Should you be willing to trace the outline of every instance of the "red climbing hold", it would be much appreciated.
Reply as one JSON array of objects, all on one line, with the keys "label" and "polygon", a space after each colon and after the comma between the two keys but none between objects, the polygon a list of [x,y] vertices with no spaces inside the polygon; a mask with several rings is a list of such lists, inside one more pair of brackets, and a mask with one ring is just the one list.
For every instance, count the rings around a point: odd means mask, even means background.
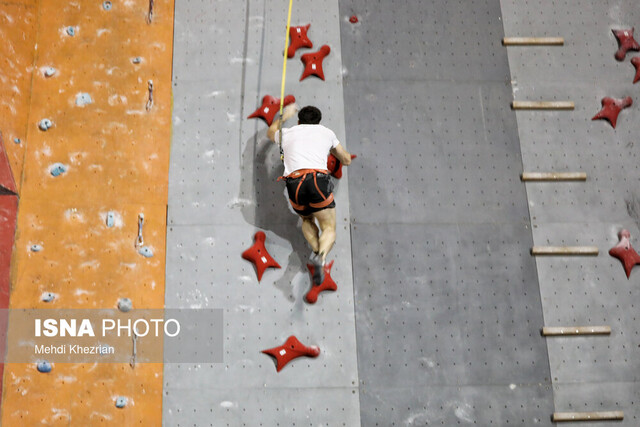
[{"label": "red climbing hold", "polygon": [[324,266],[325,277],[323,282],[319,285],[314,285],[313,282],[314,266],[311,264],[306,264],[312,278],[312,286],[305,298],[308,303],[313,304],[317,301],[318,294],[324,291],[337,291],[337,286],[331,277],[330,274],[333,263],[333,261]]},{"label": "red climbing hold", "polygon": [[633,82],[634,84],[640,80],[640,57],[633,57],[631,60],[632,65],[635,67],[636,71],[636,73]]},{"label": "red climbing hold", "polygon": [[319,347],[315,346],[305,346],[294,336],[290,336],[283,345],[271,349],[263,350],[262,353],[268,354],[276,359],[276,368],[278,373],[283,367],[293,359],[304,356],[309,357],[317,357],[320,353]]},{"label": "red climbing hold", "polygon": [[254,263],[256,268],[259,283],[266,268],[281,268],[279,264],[270,256],[265,247],[265,242],[266,236],[264,232],[258,230],[254,237],[255,242],[253,246],[242,253],[242,257],[247,260]]},{"label": "red climbing hold", "polygon": [[634,32],[634,27],[630,30],[612,30],[618,42],[619,48],[615,54],[615,58],[620,61],[624,60],[627,51],[632,50],[636,51],[640,50],[640,46],[635,40],[633,36]]},{"label": "red climbing hold", "polygon": [[352,15],[349,19],[349,22],[353,24],[358,23],[358,19],[356,15]]},{"label": "red climbing hold", "polygon": [[323,59],[329,54],[331,50],[328,45],[323,45],[319,51],[305,54],[301,56],[301,61],[305,64],[305,68],[301,77],[300,81],[313,74],[323,80],[325,80],[324,75],[322,64]]},{"label": "red climbing hold", "polygon": [[[334,178],[340,179],[342,176],[342,164],[333,154],[329,154],[327,164],[327,169]],[[351,156],[352,160],[358,156],[352,154]]]},{"label": "red climbing hold", "polygon": [[591,120],[602,119],[607,119],[614,128],[616,127],[617,117],[621,110],[628,107],[632,105],[632,98],[628,97],[621,99],[617,99],[606,97],[601,100],[601,104],[603,108]]},{"label": "red climbing hold", "polygon": [[627,277],[629,278],[633,267],[637,264],[640,264],[640,256],[633,248],[630,243],[630,233],[627,229],[620,230],[619,236],[620,240],[618,244],[609,251],[610,255],[620,260],[624,267]]},{"label": "red climbing hold", "polygon": [[[270,95],[267,95],[262,98],[262,105],[251,114],[247,118],[260,118],[264,120],[270,127],[280,107],[280,99],[274,97]],[[284,99],[284,107],[295,102],[295,97],[292,95],[287,95]]]},{"label": "red climbing hold", "polygon": [[290,40],[290,44],[288,48],[287,55],[288,58],[292,58],[295,54],[296,50],[302,47],[306,47],[309,48],[313,47],[313,44],[307,36],[307,32],[310,27],[310,23],[305,26],[301,26],[291,27],[289,30]]}]

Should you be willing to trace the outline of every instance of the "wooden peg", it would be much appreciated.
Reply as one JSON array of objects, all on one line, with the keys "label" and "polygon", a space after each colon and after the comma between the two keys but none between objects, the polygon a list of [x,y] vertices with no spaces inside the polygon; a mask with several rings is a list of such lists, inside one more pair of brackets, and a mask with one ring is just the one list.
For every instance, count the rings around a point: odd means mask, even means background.
[{"label": "wooden peg", "polygon": [[575,256],[593,256],[598,255],[599,251],[597,247],[591,246],[534,246],[531,250],[531,254],[535,256],[542,255]]},{"label": "wooden peg", "polygon": [[560,37],[504,37],[501,43],[505,46],[560,46],[564,45],[564,38]]},{"label": "wooden peg", "polygon": [[589,335],[611,335],[611,326],[563,326],[561,327],[543,327],[542,332],[542,336],[566,336]]},{"label": "wooden peg", "polygon": [[510,104],[513,110],[572,110],[576,107],[573,101],[514,101]]},{"label": "wooden peg", "polygon": [[610,420],[612,421],[624,419],[624,413],[621,411],[600,411],[596,412],[554,412],[552,417],[554,422],[568,422],[575,421],[573,422],[584,421],[603,421]]},{"label": "wooden peg", "polygon": [[523,172],[521,175],[521,180],[525,182],[564,181],[585,181],[587,177],[586,173],[582,172]]}]

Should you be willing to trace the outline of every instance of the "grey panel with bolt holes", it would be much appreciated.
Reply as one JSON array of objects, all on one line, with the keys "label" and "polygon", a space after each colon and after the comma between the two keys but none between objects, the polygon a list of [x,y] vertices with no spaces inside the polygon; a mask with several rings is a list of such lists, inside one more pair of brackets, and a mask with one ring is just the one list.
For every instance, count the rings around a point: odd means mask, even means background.
[{"label": "grey panel with bolt holes", "polygon": [[[352,275],[350,257],[348,171],[336,184],[337,240],[329,259],[336,261],[331,273],[339,290],[321,293],[314,306],[303,301],[311,285],[306,265],[310,251],[300,231],[300,221],[287,202],[284,183],[275,181],[283,170],[277,146],[266,139],[267,126],[261,119],[248,119],[266,94],[279,97],[285,27],[273,23],[286,22],[286,10],[263,0],[232,1],[224,0],[212,3],[207,1],[177,2],[175,17],[173,134],[169,186],[166,293],[166,307],[224,309],[224,363],[165,364],[163,418],[166,424],[230,425],[255,424],[258,417],[264,425],[303,423],[352,426],[359,424],[358,379]],[[309,0],[296,3],[291,25],[312,24],[309,35],[316,45],[299,53],[287,62],[286,94],[294,94],[299,105],[315,104],[323,111],[323,123],[344,142],[344,118],[340,37],[337,1],[326,2],[317,10]],[[320,346],[319,357],[294,359],[277,374],[273,359],[260,351],[282,345],[290,334],[298,337],[303,344]],[[266,248],[282,268],[268,269],[259,283],[254,266],[240,255],[251,246],[258,229],[266,233]],[[325,81],[312,77],[299,81],[303,69],[300,54],[316,50],[325,43],[331,46],[331,53],[323,62]]]},{"label": "grey panel with bolt holes", "polygon": [[[628,52],[625,61],[615,61],[614,56],[618,46],[611,29],[629,29],[636,25],[640,12],[636,2],[626,0],[603,2],[560,0],[541,8],[539,2],[502,0],[505,31],[509,36],[563,36],[566,44],[561,47],[507,47],[513,86],[513,98],[519,100],[570,100],[575,102],[575,110],[562,112],[522,111],[516,113],[523,158],[523,169],[527,171],[586,171],[587,181],[580,183],[527,183],[535,245],[582,246],[598,246],[600,253],[597,257],[540,257],[536,259],[546,326],[611,326],[611,336],[551,337],[547,339],[554,392],[555,408],[558,412],[623,410],[626,418],[620,425],[637,425],[638,369],[639,348],[635,342],[639,327],[635,314],[640,301],[635,271],[627,278],[620,262],[606,253],[618,242],[618,234],[624,227],[631,232],[631,243],[636,245],[640,235],[640,200],[636,135],[639,129],[636,103],[619,114],[615,130],[606,120],[591,120],[601,108],[601,99],[605,97],[621,98],[634,95],[637,89],[633,82],[635,71],[630,61],[638,52]],[[610,425],[606,423],[580,423],[576,425]]]},{"label": "grey panel with bolt holes", "polygon": [[507,425],[530,426],[534,425],[552,426],[550,415],[553,411],[553,402],[549,397],[552,387],[548,384],[536,384],[530,385],[508,384],[510,385],[438,386],[429,386],[418,389],[408,389],[388,387],[376,388],[361,385],[362,393],[362,426],[378,426],[399,425],[414,426],[437,425],[480,425],[484,426],[495,425],[502,426]]},{"label": "grey panel with bolt holes", "polygon": [[[546,341],[540,334],[543,319],[535,263],[529,254],[532,238],[525,185],[518,179],[523,167],[515,115],[509,106],[512,99],[506,50],[500,45],[503,34],[499,1],[456,1],[444,3],[404,2],[389,8],[384,2],[341,2],[347,136],[353,152],[359,156],[350,168],[352,235],[362,425],[411,425],[468,423],[505,425],[549,424],[553,401]],[[360,22],[353,24],[344,19],[354,13]]]},{"label": "grey panel with bolt holes", "polygon": [[413,225],[389,224],[385,227],[357,224],[353,231],[353,246],[358,248],[358,256],[354,258],[354,277],[356,285],[356,311],[360,377],[371,386],[413,387],[464,384],[536,384],[550,382],[546,343],[540,332],[543,322],[534,262],[528,252],[531,241],[530,230],[525,225],[490,224],[458,225],[426,224]]},{"label": "grey panel with bolt holes", "polygon": [[168,425],[208,425],[233,427],[238,426],[318,425],[351,427],[360,425],[358,395],[355,388],[349,389],[274,388],[258,389],[225,389],[212,384],[206,393],[190,388],[166,388],[165,404],[172,409],[165,411],[164,422]]}]

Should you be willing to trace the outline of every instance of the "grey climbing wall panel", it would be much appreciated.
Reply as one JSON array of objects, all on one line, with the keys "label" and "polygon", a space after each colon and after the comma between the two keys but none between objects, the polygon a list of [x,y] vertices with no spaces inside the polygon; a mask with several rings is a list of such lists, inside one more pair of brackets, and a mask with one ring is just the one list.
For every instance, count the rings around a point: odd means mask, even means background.
[{"label": "grey climbing wall panel", "polygon": [[[177,1],[175,14],[174,77],[174,125],[169,186],[166,307],[224,308],[224,364],[165,364],[163,416],[166,425],[256,426],[297,425],[360,425],[360,419],[350,239],[349,231],[348,176],[336,185],[339,236],[332,254],[336,261],[332,274],[339,291],[321,294],[315,306],[302,301],[311,283],[305,265],[309,252],[284,195],[284,184],[275,180],[283,172],[277,148],[266,139],[266,126],[262,121],[246,117],[260,106],[263,95],[279,96],[287,9],[267,1]],[[344,140],[344,120],[340,34],[337,1],[324,2],[322,10],[314,10],[312,1],[296,1],[291,25],[312,24],[308,34],[316,49],[327,43],[333,50],[324,61],[325,81],[311,77],[299,83],[303,68],[299,52],[288,62],[286,94],[293,94],[300,105],[314,104],[323,110],[323,123],[335,131],[339,139]],[[296,335],[303,343],[319,345],[322,354],[316,359],[297,359],[277,374],[272,360],[260,351],[283,344],[289,335]],[[258,284],[253,265],[241,258],[241,253],[252,245],[255,231],[262,230],[267,234],[266,247],[283,269],[267,270]]]},{"label": "grey climbing wall panel", "polygon": [[[629,61],[632,53],[621,63],[614,59],[617,43],[611,30],[635,27],[640,21],[640,9],[635,1],[554,1],[541,8],[540,2],[502,0],[505,33],[510,36],[561,36],[566,39],[564,47],[538,47],[508,48],[514,100],[572,100],[577,104],[573,112],[517,112],[517,119],[525,171],[582,171],[588,174],[585,183],[561,183],[527,184],[534,240],[537,245],[594,245],[600,249],[599,257],[577,258],[538,258],[537,265],[546,325],[611,325],[612,333],[610,337],[548,338],[548,345],[556,411],[623,410],[626,418],[620,425],[636,426],[640,417],[638,380],[640,353],[637,341],[640,324],[635,314],[640,303],[639,276],[634,273],[628,281],[619,262],[606,252],[618,242],[617,233],[627,227],[636,246],[640,243],[640,201],[637,141],[635,137],[640,129],[636,105],[620,113],[617,128],[613,129],[607,122],[590,120],[600,109],[600,99],[606,96],[619,98],[629,95],[635,98],[637,91],[632,82],[635,71]],[[611,423],[589,423],[588,425],[607,425]]]},{"label": "grey climbing wall panel", "polygon": [[[509,108],[511,96],[507,55],[501,44],[503,33],[499,1],[397,2],[341,1],[347,147],[359,156],[350,167],[353,261],[362,425],[520,425],[549,424],[553,403],[548,353],[545,341],[540,335],[543,319],[535,262],[528,253],[533,241],[525,188],[519,179],[522,163],[515,115]],[[353,13],[360,19],[355,25],[347,20]]]},{"label": "grey climbing wall panel", "polygon": [[[164,421],[168,425],[446,425],[472,423],[479,425],[547,425],[554,410],[625,410],[625,425],[638,425],[638,323],[633,315],[640,303],[636,275],[627,280],[618,261],[606,255],[621,227],[631,230],[632,243],[640,241],[635,107],[621,113],[616,131],[603,122],[591,122],[602,97],[633,95],[633,66],[613,59],[616,44],[610,28],[632,27],[640,17],[640,9],[630,1],[555,1],[541,6],[540,2],[504,0],[431,2],[342,0],[323,3],[322,8],[307,0],[294,2],[293,25],[312,23],[308,34],[316,45],[329,44],[333,52],[324,60],[326,82],[313,78],[298,82],[302,67],[298,54],[288,64],[287,92],[295,95],[301,105],[314,103],[324,111],[324,121],[358,157],[337,187],[338,233],[333,274],[340,288],[310,307],[301,300],[310,283],[304,270],[305,246],[275,178],[281,171],[276,147],[266,142],[263,122],[246,119],[267,93],[278,97],[286,8],[259,0],[208,2],[203,0],[176,4],[174,71],[174,134],[171,159],[166,300],[167,307],[221,307],[225,309],[225,364],[165,365]],[[270,359],[258,351],[281,343],[290,333],[323,349],[318,360],[298,360],[277,375]],[[267,272],[259,285],[252,266],[238,258],[258,228],[267,232],[267,247],[284,268]],[[609,324],[613,331],[611,337],[543,339],[539,332],[542,325]],[[594,258],[532,258],[527,251],[534,244],[597,245],[602,254]],[[587,171],[587,183],[521,184],[518,176],[522,170]],[[511,99],[575,100],[574,112],[511,112]],[[563,48],[505,48],[499,43],[504,35],[565,36]]]}]

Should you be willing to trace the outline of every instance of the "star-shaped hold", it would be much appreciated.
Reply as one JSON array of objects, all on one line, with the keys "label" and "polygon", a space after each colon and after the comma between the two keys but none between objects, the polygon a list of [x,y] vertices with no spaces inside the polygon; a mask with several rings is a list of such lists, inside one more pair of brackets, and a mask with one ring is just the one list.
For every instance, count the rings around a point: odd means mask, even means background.
[{"label": "star-shaped hold", "polygon": [[277,372],[280,372],[287,363],[296,358],[304,356],[316,358],[320,353],[320,349],[316,346],[305,346],[294,336],[290,336],[283,345],[271,349],[263,350],[262,353],[268,354],[276,359],[276,366]]},{"label": "star-shaped hold", "polygon": [[243,258],[255,264],[258,281],[260,281],[264,272],[267,268],[281,268],[281,266],[270,256],[265,247],[266,234],[259,230],[254,237],[255,243],[248,249],[242,253],[242,258]]},{"label": "star-shaped hold", "polygon": [[310,23],[305,26],[296,26],[289,29],[290,40],[290,44],[287,51],[287,57],[292,58],[295,54],[296,50],[302,47],[306,47],[309,48],[313,47],[313,44],[307,36],[307,32],[310,27]]},{"label": "star-shaped hold", "polygon": [[640,57],[633,57],[631,60],[631,64],[635,67],[636,73],[633,82],[634,84],[640,80]]},{"label": "star-shaped hold", "polygon": [[328,45],[324,45],[316,52],[308,53],[301,56],[301,60],[304,64],[305,68],[301,77],[300,80],[301,81],[311,75],[314,75],[318,77],[323,80],[325,80],[324,75],[322,64],[323,59],[329,54],[331,50]]},{"label": "star-shaped hold", "polygon": [[640,46],[635,40],[633,36],[634,28],[630,30],[612,30],[618,42],[619,48],[615,54],[615,58],[619,61],[623,61],[628,50],[632,50],[636,51],[640,50]]},{"label": "star-shaped hold", "polygon": [[630,243],[630,234],[628,230],[624,229],[620,231],[619,236],[620,240],[618,244],[612,248],[609,252],[610,255],[620,260],[624,266],[625,272],[628,278],[630,277],[631,271],[634,266],[640,263],[640,256],[633,248]]},{"label": "star-shaped hold", "polygon": [[632,105],[632,97],[626,97],[622,99],[617,99],[606,97],[601,100],[602,109],[591,120],[604,119],[608,120],[614,129],[616,127],[617,117],[621,110],[628,107]]},{"label": "star-shaped hold", "polygon": [[[251,114],[247,118],[261,118],[270,126],[274,120],[275,116],[279,110],[280,104],[280,99],[274,97],[270,95],[267,95],[262,98],[262,105]],[[295,97],[292,95],[287,95],[284,99],[284,107],[295,102]]]},{"label": "star-shaped hold", "polygon": [[324,291],[337,291],[337,285],[333,280],[330,275],[331,269],[333,265],[334,261],[332,261],[324,266],[324,270],[325,276],[324,281],[319,285],[313,285],[313,276],[315,268],[312,264],[307,264],[307,267],[310,273],[312,280],[312,286],[305,298],[308,303],[313,304],[318,300],[318,294]]},{"label": "star-shaped hold", "polygon": [[[332,176],[338,179],[342,178],[342,164],[334,155],[330,153],[328,157],[327,165],[327,169]],[[351,156],[352,160],[358,156],[352,154]]]}]

